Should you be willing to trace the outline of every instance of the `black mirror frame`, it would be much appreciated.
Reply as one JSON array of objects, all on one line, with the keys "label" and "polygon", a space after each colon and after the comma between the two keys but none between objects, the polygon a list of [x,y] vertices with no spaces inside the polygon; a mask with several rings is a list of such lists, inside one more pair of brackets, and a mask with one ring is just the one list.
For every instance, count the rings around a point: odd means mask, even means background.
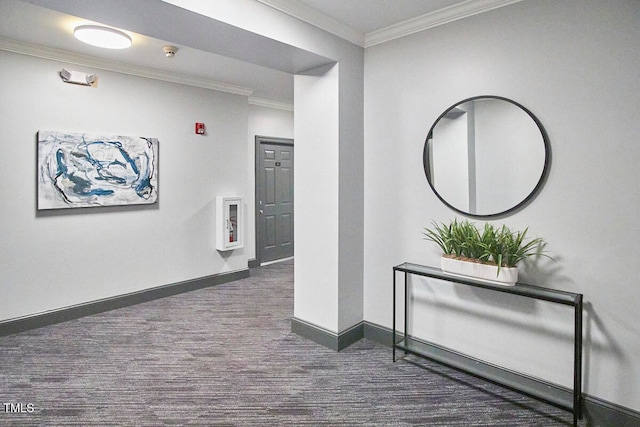
[{"label": "black mirror frame", "polygon": [[[520,103],[504,97],[492,95],[482,95],[468,98],[458,102],[445,110],[435,121],[431,127],[424,144],[423,153],[423,166],[428,183],[436,196],[447,206],[451,209],[463,215],[475,218],[486,218],[484,219],[496,218],[512,214],[529,204],[538,193],[546,181],[549,173],[551,162],[551,150],[548,136],[542,124],[534,114]],[[461,104],[480,99],[494,99],[508,102],[518,107],[528,114],[538,127],[541,133],[543,139],[545,154],[545,159],[542,172],[540,178],[535,186],[529,194],[520,202],[510,208],[500,212],[488,214],[473,214],[459,209],[453,206],[442,197],[435,188],[430,179],[431,173],[428,158],[428,142],[433,136],[433,132],[435,127],[442,118],[451,110]]]}]

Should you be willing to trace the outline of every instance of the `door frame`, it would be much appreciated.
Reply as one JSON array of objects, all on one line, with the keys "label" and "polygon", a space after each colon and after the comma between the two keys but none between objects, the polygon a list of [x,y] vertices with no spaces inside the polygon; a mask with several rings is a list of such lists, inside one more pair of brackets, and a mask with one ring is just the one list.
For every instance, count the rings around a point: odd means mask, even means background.
[{"label": "door frame", "polygon": [[[260,208],[258,203],[259,199],[259,195],[260,166],[260,145],[264,143],[275,145],[294,146],[294,139],[290,138],[272,137],[260,135],[255,135],[254,166],[254,191],[255,241],[255,261],[249,263],[249,268],[261,266],[261,257],[260,248],[264,237],[259,226],[260,213],[259,212]],[[294,242],[295,240],[295,228],[294,230]]]}]

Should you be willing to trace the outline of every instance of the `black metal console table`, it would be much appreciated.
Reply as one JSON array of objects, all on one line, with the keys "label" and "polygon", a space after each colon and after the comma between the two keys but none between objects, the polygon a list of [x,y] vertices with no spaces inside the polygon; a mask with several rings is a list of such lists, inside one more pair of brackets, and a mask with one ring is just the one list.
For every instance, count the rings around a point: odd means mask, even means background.
[{"label": "black metal console table", "polygon": [[[518,283],[514,286],[506,286],[456,275],[445,273],[441,269],[409,263],[404,263],[393,268],[393,361],[395,362],[397,349],[462,370],[525,393],[531,396],[571,411],[573,415],[573,425],[577,426],[578,419],[581,418],[582,374],[582,329],[583,295]],[[430,343],[412,338],[408,332],[407,307],[409,296],[408,275],[423,276],[504,293],[571,306],[574,308],[574,354],[572,403],[568,404],[556,398],[551,398],[546,394],[535,391],[535,387],[524,389],[513,382],[491,376],[479,371],[471,369],[463,363],[457,363],[443,354],[455,354],[466,360],[472,360],[468,356],[462,355],[452,350]],[[404,273],[404,331],[400,341],[397,340],[396,329],[396,277],[398,272]],[[515,374],[520,378],[528,378],[524,374]],[[538,382],[533,379],[532,383]]]}]

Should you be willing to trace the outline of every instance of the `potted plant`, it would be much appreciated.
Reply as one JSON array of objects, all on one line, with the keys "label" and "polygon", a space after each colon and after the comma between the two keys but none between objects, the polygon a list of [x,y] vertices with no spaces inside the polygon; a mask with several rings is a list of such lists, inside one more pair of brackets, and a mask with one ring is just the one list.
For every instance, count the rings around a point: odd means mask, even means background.
[{"label": "potted plant", "polygon": [[511,286],[515,285],[518,275],[517,263],[525,259],[537,256],[547,256],[541,250],[545,243],[542,238],[536,238],[525,242],[528,227],[523,231],[512,231],[505,224],[498,228],[489,223],[485,224],[483,229],[479,230],[475,225],[466,220],[460,222],[454,220],[448,224],[432,222],[433,227],[424,229],[425,239],[432,241],[438,245],[443,252],[441,259],[441,267],[443,271],[477,278]]}]

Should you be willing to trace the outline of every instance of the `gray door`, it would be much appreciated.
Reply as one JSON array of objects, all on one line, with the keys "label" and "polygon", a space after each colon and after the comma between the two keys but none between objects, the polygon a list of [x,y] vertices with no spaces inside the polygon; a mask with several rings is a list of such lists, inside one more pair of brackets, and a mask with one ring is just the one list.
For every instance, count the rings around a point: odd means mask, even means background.
[{"label": "gray door", "polygon": [[262,263],[294,256],[294,220],[293,185],[293,140],[289,139],[261,137],[256,135],[256,222],[257,238],[256,255],[257,261]]}]

